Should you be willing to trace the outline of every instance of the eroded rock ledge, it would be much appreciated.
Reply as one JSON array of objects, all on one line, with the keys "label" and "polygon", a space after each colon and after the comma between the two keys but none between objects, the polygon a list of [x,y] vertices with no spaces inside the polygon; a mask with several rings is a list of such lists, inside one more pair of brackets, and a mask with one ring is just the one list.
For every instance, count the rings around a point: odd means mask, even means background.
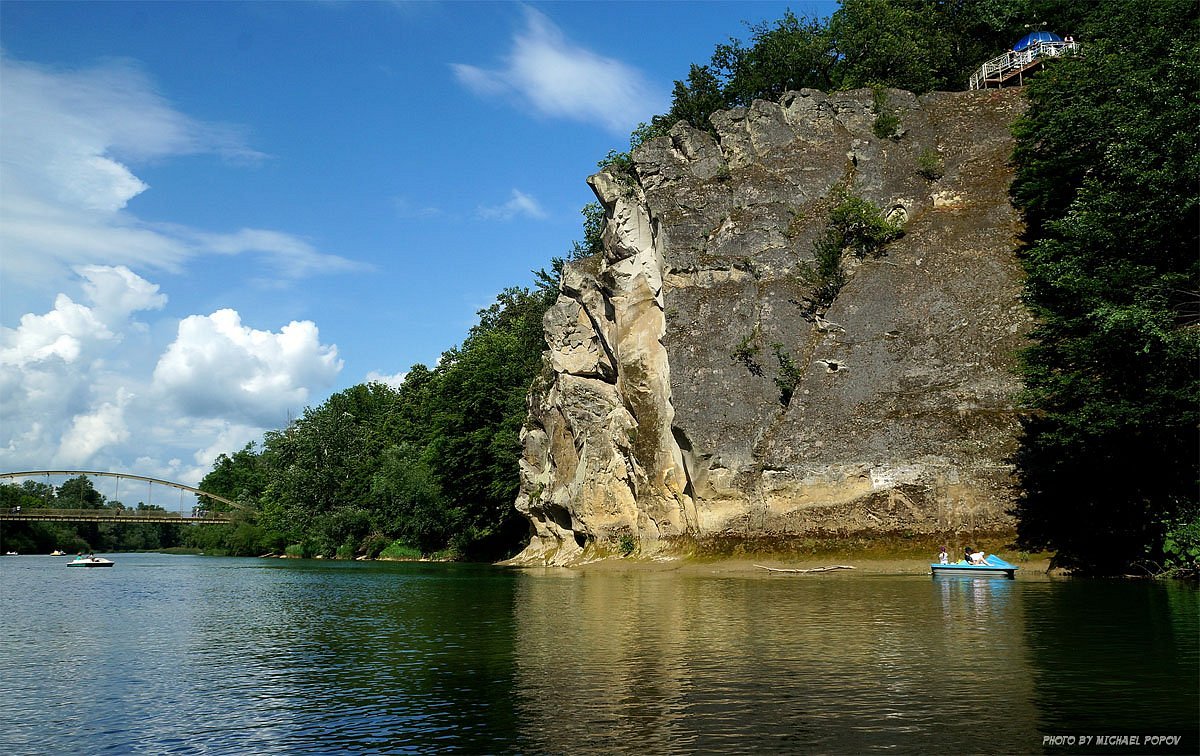
[{"label": "eroded rock ledge", "polygon": [[[1015,356],[1031,323],[1020,301],[1020,271],[1012,252],[1021,226],[1008,201],[1010,125],[1022,108],[1019,91],[888,95],[901,120],[902,138],[881,140],[873,134],[870,91],[830,94],[806,90],[713,116],[719,139],[683,124],[635,151],[637,179],[602,172],[588,180],[606,210],[603,258],[568,265],[559,298],[544,318],[548,350],[542,375],[530,396],[517,508],[532,522],[533,539],[517,561],[566,564],[621,543],[651,554],[670,536],[748,536],[901,529],[922,532],[1007,526],[1012,497],[1010,457],[1017,437]],[[860,195],[905,222],[905,234],[880,257],[848,261],[848,281],[831,305],[815,303],[811,272],[814,244],[840,191]],[[917,171],[936,156],[942,176],[932,181]]]}]

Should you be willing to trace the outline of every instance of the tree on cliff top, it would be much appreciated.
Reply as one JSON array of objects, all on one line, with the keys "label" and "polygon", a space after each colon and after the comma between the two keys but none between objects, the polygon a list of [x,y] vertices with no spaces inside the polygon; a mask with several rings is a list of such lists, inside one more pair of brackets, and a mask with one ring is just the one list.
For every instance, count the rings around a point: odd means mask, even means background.
[{"label": "tree on cliff top", "polygon": [[1161,558],[1165,532],[1197,520],[1200,340],[1197,299],[1200,288],[1200,205],[1195,184],[1200,173],[1200,23],[1191,0],[1116,0],[1096,6],[1095,36],[1085,55],[1046,69],[1026,89],[1031,108],[1017,127],[1017,175],[1012,192],[1029,225],[1023,259],[1028,275],[1025,298],[1037,318],[1032,345],[1024,356],[1024,373],[1031,409],[1016,461],[1022,492],[1018,508],[1020,539],[1031,548],[1054,548],[1063,563],[1094,572],[1120,572],[1141,558]]}]

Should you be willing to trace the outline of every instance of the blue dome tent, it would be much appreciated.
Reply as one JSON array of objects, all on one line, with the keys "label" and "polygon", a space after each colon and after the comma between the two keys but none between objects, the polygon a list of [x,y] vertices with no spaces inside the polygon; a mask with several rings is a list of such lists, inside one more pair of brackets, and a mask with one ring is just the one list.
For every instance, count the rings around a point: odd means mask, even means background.
[{"label": "blue dome tent", "polygon": [[1056,34],[1044,31],[1035,31],[1021,38],[1018,42],[1013,45],[1013,50],[1019,52],[1034,46],[1040,42],[1063,42],[1063,38]]}]

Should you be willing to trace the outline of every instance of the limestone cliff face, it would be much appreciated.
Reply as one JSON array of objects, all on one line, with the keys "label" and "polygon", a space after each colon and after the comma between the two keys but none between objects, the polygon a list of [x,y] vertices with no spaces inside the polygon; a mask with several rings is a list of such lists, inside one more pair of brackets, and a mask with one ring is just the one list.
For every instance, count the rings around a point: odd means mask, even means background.
[{"label": "limestone cliff face", "polygon": [[[630,538],[649,554],[670,536],[754,536],[902,529],[925,532],[1008,525],[1012,493],[1008,458],[1016,443],[1014,358],[1031,323],[1019,299],[1021,273],[1013,255],[1020,221],[1008,202],[1010,125],[1022,108],[1019,90],[888,96],[900,120],[900,138],[876,138],[870,91],[829,95],[806,90],[713,116],[720,139],[682,124],[635,151],[637,181],[603,172],[589,180],[607,213],[603,258],[568,265],[557,304],[546,315],[547,358],[543,375],[531,395],[517,507],[531,520],[534,535],[521,560],[561,563],[578,560],[590,544],[611,545]],[[869,200],[904,223],[905,234],[878,257],[847,258],[848,281],[829,305],[813,293],[814,241],[824,232],[830,208],[846,191]],[[942,177],[931,181],[917,171],[935,152],[942,164]]]}]

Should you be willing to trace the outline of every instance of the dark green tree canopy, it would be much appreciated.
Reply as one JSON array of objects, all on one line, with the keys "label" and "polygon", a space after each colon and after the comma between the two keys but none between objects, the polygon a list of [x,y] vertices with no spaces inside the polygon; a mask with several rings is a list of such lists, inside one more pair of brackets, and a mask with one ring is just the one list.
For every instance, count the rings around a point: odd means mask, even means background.
[{"label": "dark green tree canopy", "polygon": [[1021,538],[1032,547],[1056,549],[1064,563],[1096,572],[1119,572],[1143,558],[1159,559],[1165,533],[1197,518],[1200,336],[1197,302],[1200,290],[1200,213],[1196,188],[1200,167],[1200,36],[1195,4],[1186,0],[1131,0],[1097,4],[1090,26],[1096,36],[1083,56],[1051,66],[1028,86],[1030,110],[1016,128],[1018,173],[1011,192],[1029,224],[1023,258],[1028,275],[1025,299],[1038,319],[1033,344],[1024,356],[1024,375],[1032,410],[1016,460],[1023,491],[1019,509]]}]

